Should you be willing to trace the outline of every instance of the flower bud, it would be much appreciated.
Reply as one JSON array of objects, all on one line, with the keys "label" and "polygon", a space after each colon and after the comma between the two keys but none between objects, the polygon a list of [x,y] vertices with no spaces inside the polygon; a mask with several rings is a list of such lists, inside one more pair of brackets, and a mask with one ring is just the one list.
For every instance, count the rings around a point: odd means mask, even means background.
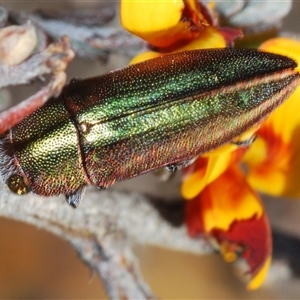
[{"label": "flower bud", "polygon": [[14,26],[16,25],[6,27],[0,30],[0,62],[4,65],[8,65],[10,66],[19,64],[28,58],[32,52],[35,47],[37,42],[37,38],[34,26],[29,22],[25,24],[20,26]]}]

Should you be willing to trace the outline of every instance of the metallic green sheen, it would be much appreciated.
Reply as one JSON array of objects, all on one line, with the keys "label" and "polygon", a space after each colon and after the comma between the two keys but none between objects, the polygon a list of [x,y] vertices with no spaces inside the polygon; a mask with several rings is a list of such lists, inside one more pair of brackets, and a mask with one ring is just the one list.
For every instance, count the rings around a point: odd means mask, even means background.
[{"label": "metallic green sheen", "polygon": [[221,49],[217,50],[188,51],[151,60],[119,70],[91,79],[73,81],[65,87],[60,97],[49,102],[9,131],[1,142],[5,141],[5,155],[10,159],[9,168],[14,183],[19,181],[15,174],[23,176],[25,183],[17,183],[25,191],[27,184],[33,192],[42,195],[73,194],[80,190],[84,185],[91,184],[104,188],[118,181],[126,179],[160,167],[188,160],[229,142],[264,118],[290,95],[299,82],[299,74],[294,70],[296,63],[291,59],[278,55],[259,52],[254,50]]},{"label": "metallic green sheen", "polygon": [[118,181],[123,180],[162,166],[191,159],[230,141],[258,122],[283,101],[294,88],[299,80],[299,75],[295,71],[286,72],[296,66],[295,62],[285,57],[251,50],[221,49],[215,50],[192,51],[166,56],[110,73],[100,77],[89,79],[70,85],[65,95],[68,109],[79,126],[81,146],[87,173],[91,183],[104,188]]},{"label": "metallic green sheen", "polygon": [[38,194],[48,196],[62,193],[69,194],[85,183],[85,173],[81,163],[78,141],[77,131],[67,111],[61,98],[57,99],[53,99],[44,106],[25,119],[11,130],[10,139],[13,144],[15,160],[20,167],[20,175],[24,175],[30,181],[31,190]]}]

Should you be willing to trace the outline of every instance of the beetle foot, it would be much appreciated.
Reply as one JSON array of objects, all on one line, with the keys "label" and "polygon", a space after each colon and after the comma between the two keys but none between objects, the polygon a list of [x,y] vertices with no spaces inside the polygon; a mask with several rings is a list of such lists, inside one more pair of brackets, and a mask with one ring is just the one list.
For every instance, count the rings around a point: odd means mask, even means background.
[{"label": "beetle foot", "polygon": [[74,193],[67,195],[66,194],[66,199],[67,203],[73,207],[73,208],[77,208],[81,202],[81,201],[83,198],[85,191],[85,187],[81,187],[81,188],[74,192]]},{"label": "beetle foot", "polygon": [[231,143],[239,147],[246,147],[244,148],[251,146],[254,141],[255,141],[257,137],[258,136],[254,135],[252,136],[248,139],[244,140],[240,140],[234,141]]},{"label": "beetle foot", "polygon": [[195,158],[178,163],[175,163],[167,165],[165,168],[168,172],[174,172],[182,169],[192,164],[197,158],[197,157]]}]

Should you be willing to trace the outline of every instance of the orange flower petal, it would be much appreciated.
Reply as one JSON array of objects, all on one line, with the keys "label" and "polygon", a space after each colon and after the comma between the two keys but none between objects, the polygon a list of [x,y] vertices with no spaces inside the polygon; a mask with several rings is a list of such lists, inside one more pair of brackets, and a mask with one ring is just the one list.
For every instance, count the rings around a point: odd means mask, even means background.
[{"label": "orange flower petal", "polygon": [[200,203],[201,206],[198,210],[190,211],[192,217],[201,218],[203,219],[204,227],[204,232],[209,232],[215,229],[220,229],[226,231],[229,229],[233,222],[237,221],[250,219],[255,216],[259,219],[263,213],[263,207],[255,192],[250,187],[247,183],[242,172],[235,166],[230,168],[214,181],[204,188],[203,191],[188,203],[187,208],[192,207],[196,203]]},{"label": "orange flower petal", "polygon": [[208,232],[215,229],[228,230],[233,222],[241,220],[251,219],[254,215],[259,218],[263,213],[263,208],[256,194],[247,183],[243,173],[235,165],[226,170],[220,177],[205,188],[202,193],[202,197],[209,199],[211,203],[206,206],[203,212],[203,216],[206,230]]}]

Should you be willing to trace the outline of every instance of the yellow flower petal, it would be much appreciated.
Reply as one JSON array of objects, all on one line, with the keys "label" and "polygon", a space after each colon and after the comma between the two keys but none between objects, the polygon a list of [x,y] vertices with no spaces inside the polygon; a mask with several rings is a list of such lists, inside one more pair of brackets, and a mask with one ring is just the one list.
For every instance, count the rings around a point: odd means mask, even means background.
[{"label": "yellow flower petal", "polygon": [[[299,111],[300,103],[300,88],[297,88],[296,90],[288,100],[273,113],[271,115],[267,120],[266,124],[271,125],[275,133],[280,135],[284,142],[290,142],[293,137],[294,131],[296,126],[300,125]],[[261,45],[260,49],[265,51],[283,55],[290,57],[298,62],[298,70],[300,70],[300,42],[291,39],[285,38],[275,38],[266,42]]]},{"label": "yellow flower petal", "polygon": [[206,184],[205,177],[206,171],[206,167],[199,169],[191,175],[185,180],[183,182],[181,186],[181,193],[184,199],[189,200],[190,200],[197,196],[205,186]]},{"label": "yellow flower petal", "polygon": [[[190,0],[186,1],[180,0],[152,1],[140,0],[123,0],[121,3],[121,22],[123,27],[132,33],[147,41],[152,45],[161,48],[168,47],[179,41],[188,41],[194,38],[202,28],[209,25],[198,9],[198,4]],[[197,30],[194,29],[196,23]],[[186,15],[182,15],[186,12]]]},{"label": "yellow flower petal", "polygon": [[278,37],[278,38],[269,39],[260,46],[260,50],[262,50],[273,53],[280,54],[286,56],[287,56],[298,61],[298,70],[300,70],[299,61],[300,63],[300,55],[299,51],[300,47],[300,42],[289,38],[282,37]]},{"label": "yellow flower petal", "polygon": [[[182,47],[174,49],[173,53],[190,50],[204,49],[215,48],[223,48],[226,46],[226,42],[222,34],[215,28],[211,26],[207,26],[200,33],[198,38],[194,39],[189,43]],[[130,64],[133,64],[158,57],[170,53],[163,53],[152,51],[147,51],[136,56],[131,60]]]},{"label": "yellow flower petal", "polygon": [[134,34],[142,37],[144,35],[159,33],[165,30],[175,27],[179,22],[181,18],[182,12],[184,8],[184,0],[167,1],[155,0],[151,1],[141,0],[128,0],[130,1],[122,0],[121,3],[121,20],[123,27]]},{"label": "yellow flower petal", "polygon": [[255,142],[246,152],[243,158],[243,161],[247,164],[251,165],[251,167],[259,167],[268,157],[268,151],[267,146],[268,146],[265,140],[259,137],[255,140]]},{"label": "yellow flower petal", "polygon": [[[195,197],[209,184],[216,179],[226,171],[226,169],[235,163],[239,162],[244,151],[242,148],[241,155],[239,151],[239,146],[233,143],[221,147],[206,154],[198,159],[203,161],[206,160],[206,163],[196,164],[195,170],[193,174],[186,178],[184,180],[181,187],[181,192],[183,197],[187,200],[193,199]],[[258,127],[256,126],[246,132],[236,139],[236,141],[246,141],[250,139],[253,135]]]},{"label": "yellow flower petal", "polygon": [[135,64],[147,60],[155,58],[162,56],[162,54],[158,52],[152,51],[147,51],[140,54],[139,54],[133,58],[130,62],[130,64]]},{"label": "yellow flower petal", "polygon": [[189,43],[175,51],[177,52],[189,50],[203,49],[216,48],[222,48],[226,47],[226,42],[224,37],[215,27],[211,26],[208,26],[203,28],[198,37],[194,39]]},{"label": "yellow flower petal", "polygon": [[187,200],[193,199],[195,197],[210,183],[221,175],[228,167],[231,163],[231,152],[227,151],[221,155],[213,155],[208,158],[208,163],[201,168],[194,172],[191,176],[184,180],[181,186],[181,192],[183,197]]},{"label": "yellow flower petal", "polygon": [[207,169],[206,177],[207,185],[216,179],[230,166],[231,162],[231,152],[227,152],[222,155],[215,156],[211,156],[209,159],[209,161]]},{"label": "yellow flower petal", "polygon": [[[244,158],[248,168],[248,179],[250,184],[257,189],[262,192],[277,196],[283,196],[300,197],[299,181],[300,173],[300,130],[299,132],[300,122],[299,114],[300,106],[300,88],[298,87],[291,97],[271,115],[263,124],[257,134],[258,138],[246,154]],[[296,60],[300,63],[300,42],[285,38],[277,38],[268,41],[261,46],[263,50],[289,56]]]}]

